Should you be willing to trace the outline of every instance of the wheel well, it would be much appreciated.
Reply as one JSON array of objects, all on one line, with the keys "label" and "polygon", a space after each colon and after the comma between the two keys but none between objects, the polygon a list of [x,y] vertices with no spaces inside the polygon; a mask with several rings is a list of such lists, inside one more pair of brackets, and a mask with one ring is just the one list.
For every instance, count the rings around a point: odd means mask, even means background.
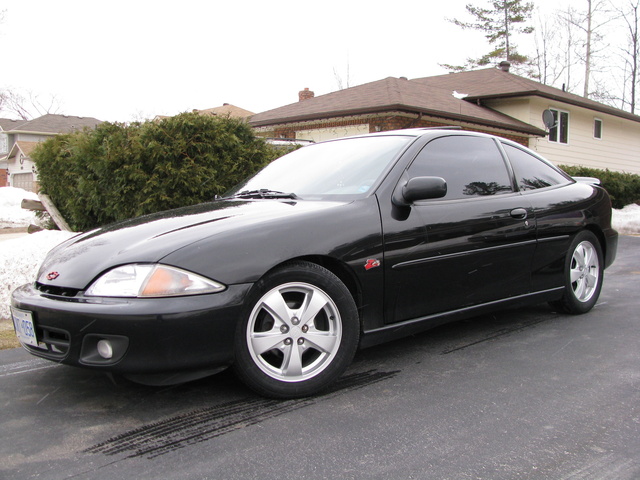
[{"label": "wheel well", "polygon": [[[272,268],[271,271],[275,270],[284,264],[293,261],[305,261],[319,265],[330,271],[340,279],[348,289],[352,296],[359,312],[362,304],[362,291],[360,283],[351,269],[344,263],[330,257],[320,256],[306,256],[300,257],[292,258]],[[362,318],[359,319],[362,323]]]},{"label": "wheel well", "polygon": [[596,225],[586,225],[586,229],[595,235],[600,245],[603,257],[603,259],[606,259],[607,253],[606,251],[607,245],[604,234]]}]

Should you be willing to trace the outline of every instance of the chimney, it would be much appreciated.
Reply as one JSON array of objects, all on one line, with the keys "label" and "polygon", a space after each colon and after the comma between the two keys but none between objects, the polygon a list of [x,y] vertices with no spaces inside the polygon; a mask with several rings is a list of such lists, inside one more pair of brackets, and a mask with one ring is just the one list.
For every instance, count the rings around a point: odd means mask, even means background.
[{"label": "chimney", "polygon": [[499,69],[505,72],[509,72],[511,64],[510,62],[506,61],[501,61],[499,65]]},{"label": "chimney", "polygon": [[315,95],[314,92],[309,90],[309,88],[304,88],[304,90],[299,92],[299,101],[302,101],[314,98]]}]

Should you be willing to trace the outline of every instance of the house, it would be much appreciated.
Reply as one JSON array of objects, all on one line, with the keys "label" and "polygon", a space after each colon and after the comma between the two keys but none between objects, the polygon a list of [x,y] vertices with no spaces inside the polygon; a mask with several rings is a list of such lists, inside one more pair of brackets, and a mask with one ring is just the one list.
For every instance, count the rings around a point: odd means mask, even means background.
[{"label": "house", "polygon": [[[499,67],[413,79],[391,77],[317,97],[308,89],[299,92],[299,102],[255,115],[249,121],[260,136],[318,140],[403,128],[456,125],[466,129],[499,135],[527,146],[557,164],[577,165],[640,174],[640,116],[630,113],[509,73],[509,62],[503,62]],[[557,123],[548,133],[545,128],[542,117],[545,110],[550,110]]]},{"label": "house", "polygon": [[25,122],[23,120],[19,120],[0,118],[0,187],[8,186],[8,167],[6,157],[8,153],[8,136],[3,133]]},{"label": "house", "polygon": [[34,162],[31,158],[31,154],[39,142],[45,141],[49,138],[62,133],[69,133],[87,128],[94,128],[102,122],[94,118],[63,115],[48,114],[29,121],[8,120],[2,119],[0,126],[2,130],[0,134],[0,169],[4,169],[6,177],[5,186],[11,186],[21,188],[30,191],[37,191],[37,174]]},{"label": "house", "polygon": [[[226,117],[237,118],[244,120],[246,120],[255,114],[255,113],[227,103],[225,103],[221,106],[202,110],[194,109],[193,108],[192,113],[197,113],[201,115],[206,115]],[[167,118],[171,118],[169,116],[159,115],[152,120],[157,121]]]},{"label": "house", "polygon": [[221,106],[203,110],[194,110],[195,113],[199,113],[203,115],[208,114],[208,115],[227,116],[235,118],[247,119],[254,115],[254,113],[239,107],[232,105],[228,103],[225,103]]}]

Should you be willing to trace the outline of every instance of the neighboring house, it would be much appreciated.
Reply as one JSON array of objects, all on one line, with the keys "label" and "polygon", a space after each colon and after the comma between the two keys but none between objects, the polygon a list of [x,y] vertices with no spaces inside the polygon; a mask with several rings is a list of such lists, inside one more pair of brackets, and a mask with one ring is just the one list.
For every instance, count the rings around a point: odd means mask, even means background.
[{"label": "neighboring house", "polygon": [[[221,106],[202,110],[195,109],[191,111],[194,113],[198,113],[201,115],[208,115],[238,118],[245,120],[256,114],[252,112],[230,104],[225,103]],[[153,120],[156,121],[166,118],[170,116],[158,115]]]},{"label": "neighboring house", "polygon": [[[640,116],[636,115],[509,73],[509,62],[503,62],[499,67],[409,80],[392,77],[316,97],[307,88],[299,93],[299,102],[255,115],[249,121],[260,136],[305,139],[317,141],[359,134],[403,128],[456,125],[466,129],[490,133],[511,139],[529,147],[557,164],[578,165],[640,174]],[[552,111],[558,124],[546,133],[541,114],[548,109]]]},{"label": "neighboring house", "polygon": [[6,157],[8,153],[8,137],[3,133],[25,122],[24,120],[17,120],[0,118],[0,187],[7,186],[8,184],[8,167]]},{"label": "neighboring house", "polygon": [[214,115],[221,116],[228,116],[234,118],[248,119],[250,117],[254,115],[254,113],[236,106],[226,103],[221,106],[203,110],[194,110],[195,113]]},{"label": "neighboring house", "polygon": [[5,185],[21,188],[33,192],[38,191],[36,165],[31,158],[31,154],[39,142],[45,141],[49,138],[62,133],[68,133],[81,130],[85,128],[94,128],[102,122],[94,118],[48,114],[29,121],[2,120],[0,124],[3,130],[0,134],[0,167],[5,169],[7,177]]}]

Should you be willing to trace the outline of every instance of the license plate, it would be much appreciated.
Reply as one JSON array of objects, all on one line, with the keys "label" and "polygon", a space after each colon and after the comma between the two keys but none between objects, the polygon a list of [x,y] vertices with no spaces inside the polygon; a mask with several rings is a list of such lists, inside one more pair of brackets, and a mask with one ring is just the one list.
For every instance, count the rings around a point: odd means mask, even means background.
[{"label": "license plate", "polygon": [[11,308],[12,315],[15,331],[20,342],[24,344],[36,347],[39,345],[36,337],[34,325],[31,312],[17,309]]}]

